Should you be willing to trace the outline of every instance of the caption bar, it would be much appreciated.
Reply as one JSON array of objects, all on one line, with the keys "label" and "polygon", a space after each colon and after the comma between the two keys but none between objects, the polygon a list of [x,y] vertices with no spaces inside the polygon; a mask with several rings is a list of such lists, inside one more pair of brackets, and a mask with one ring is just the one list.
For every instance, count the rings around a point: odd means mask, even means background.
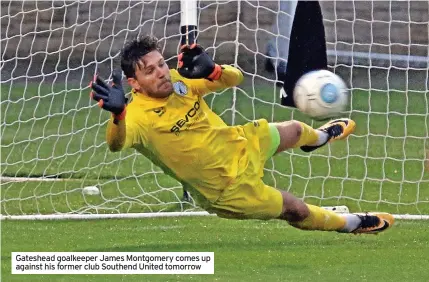
[{"label": "caption bar", "polygon": [[214,274],[214,252],[12,252],[12,274]]}]

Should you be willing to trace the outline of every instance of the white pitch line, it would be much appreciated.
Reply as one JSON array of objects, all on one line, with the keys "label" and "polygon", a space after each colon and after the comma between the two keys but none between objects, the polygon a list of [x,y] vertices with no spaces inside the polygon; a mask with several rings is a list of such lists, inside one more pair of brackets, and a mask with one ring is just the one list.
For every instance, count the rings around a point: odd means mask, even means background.
[{"label": "white pitch line", "polygon": [[42,182],[69,181],[80,181],[83,179],[70,179],[58,178],[54,178],[34,177],[6,177],[0,176],[0,182],[29,182],[33,181],[35,182],[39,181]]}]

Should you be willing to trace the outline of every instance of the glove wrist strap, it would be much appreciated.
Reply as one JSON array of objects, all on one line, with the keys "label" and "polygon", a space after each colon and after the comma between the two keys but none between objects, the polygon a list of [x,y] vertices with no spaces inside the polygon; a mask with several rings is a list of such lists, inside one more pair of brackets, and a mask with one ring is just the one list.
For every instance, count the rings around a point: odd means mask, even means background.
[{"label": "glove wrist strap", "polygon": [[220,65],[216,64],[215,63],[215,67],[213,71],[207,78],[211,80],[216,80],[220,79],[222,72],[222,67]]},{"label": "glove wrist strap", "polygon": [[125,119],[126,113],[126,107],[124,107],[124,110],[119,114],[118,115],[113,113],[112,114],[114,121],[115,125],[116,124],[120,121]]}]

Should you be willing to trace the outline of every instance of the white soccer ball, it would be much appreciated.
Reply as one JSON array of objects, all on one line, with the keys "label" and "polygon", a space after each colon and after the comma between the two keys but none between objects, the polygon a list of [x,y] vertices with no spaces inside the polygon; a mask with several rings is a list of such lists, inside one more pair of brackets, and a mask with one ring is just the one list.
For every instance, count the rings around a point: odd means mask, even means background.
[{"label": "white soccer ball", "polygon": [[344,81],[337,75],[327,70],[317,70],[305,74],[298,80],[294,89],[294,100],[297,107],[300,111],[313,118],[318,119],[324,119],[337,116],[343,111],[345,111],[349,103],[349,97],[347,87]]}]

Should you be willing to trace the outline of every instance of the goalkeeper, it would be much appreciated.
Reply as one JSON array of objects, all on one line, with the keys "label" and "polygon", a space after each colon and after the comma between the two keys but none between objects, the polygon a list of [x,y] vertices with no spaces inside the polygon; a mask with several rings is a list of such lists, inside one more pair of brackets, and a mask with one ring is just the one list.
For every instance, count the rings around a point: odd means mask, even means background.
[{"label": "goalkeeper", "polygon": [[108,86],[98,75],[91,83],[91,95],[98,103],[100,107],[112,113],[107,129],[107,142],[111,151],[115,152],[129,148],[133,148],[148,158],[166,173],[179,181],[194,197],[201,207],[211,213],[216,213],[219,217],[241,219],[283,219],[293,226],[305,230],[320,230],[359,233],[377,233],[384,230],[393,224],[394,218],[389,214],[382,213],[341,215],[306,203],[287,192],[278,190],[263,183],[262,179],[265,162],[275,154],[288,149],[299,147],[306,152],[312,151],[330,142],[343,139],[354,131],[355,123],[349,119],[340,119],[329,122],[317,130],[299,121],[291,121],[276,123],[269,123],[263,119],[257,120],[244,125],[228,126],[211,110],[202,97],[209,93],[238,85],[244,79],[241,71],[231,66],[215,64],[201,46],[195,44],[182,46],[178,59],[178,69],[169,69],[160,51],[157,38],[150,36],[146,36],[129,42],[122,51],[121,67],[132,90],[132,101],[127,105],[124,91],[121,85],[122,74],[118,70],[112,74],[113,84]]}]

